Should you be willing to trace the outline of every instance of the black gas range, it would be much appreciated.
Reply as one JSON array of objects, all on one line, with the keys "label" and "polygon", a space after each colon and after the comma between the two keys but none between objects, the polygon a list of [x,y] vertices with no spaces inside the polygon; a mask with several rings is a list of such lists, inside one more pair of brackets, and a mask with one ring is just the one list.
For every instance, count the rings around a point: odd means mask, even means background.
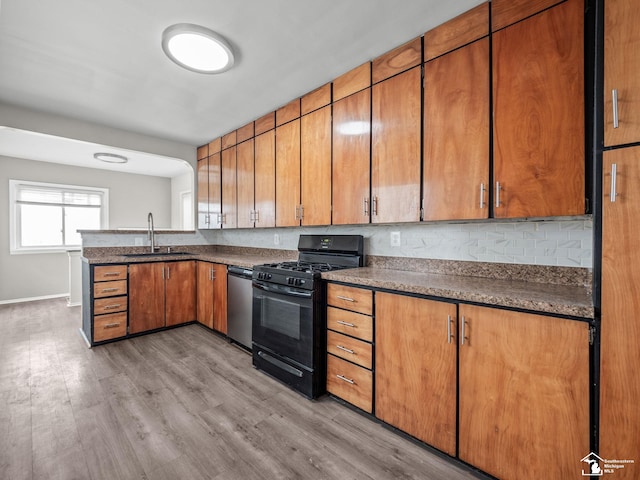
[{"label": "black gas range", "polygon": [[309,398],[315,398],[325,393],[326,373],[326,324],[325,311],[326,295],[324,285],[319,279],[323,272],[364,266],[363,237],[355,235],[301,235],[298,244],[299,259],[295,261],[258,265],[253,268],[253,316],[252,329],[253,363],[255,367],[282,381]]}]

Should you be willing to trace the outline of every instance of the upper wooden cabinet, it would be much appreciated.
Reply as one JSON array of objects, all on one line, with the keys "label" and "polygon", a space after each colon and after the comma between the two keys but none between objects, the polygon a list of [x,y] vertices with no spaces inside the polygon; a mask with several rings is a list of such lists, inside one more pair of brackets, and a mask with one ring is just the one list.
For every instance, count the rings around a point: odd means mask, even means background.
[{"label": "upper wooden cabinet", "polygon": [[563,0],[491,0],[492,31],[495,31],[524,19],[554,5],[562,2]]},{"label": "upper wooden cabinet", "polygon": [[209,142],[208,147],[208,154],[211,155],[215,154],[220,152],[222,148],[222,139],[223,138],[219,137]]},{"label": "upper wooden cabinet", "polygon": [[301,114],[305,115],[313,111],[328,105],[331,103],[331,83],[329,83],[301,97]]},{"label": "upper wooden cabinet", "polygon": [[375,83],[382,81],[416,66],[422,62],[422,38],[418,37],[373,60],[372,69],[372,82]]},{"label": "upper wooden cabinet", "polygon": [[236,130],[236,139],[238,144],[239,144],[249,139],[254,137],[254,122],[251,122],[240,128]]},{"label": "upper wooden cabinet", "polygon": [[331,191],[332,165],[331,150],[332,146],[331,139],[332,128],[331,117],[331,106],[326,106],[301,117],[301,164],[300,168],[301,174],[301,199],[300,214],[302,225],[331,225]]},{"label": "upper wooden cabinet", "polygon": [[197,148],[197,160],[199,160],[207,158],[209,153],[208,152],[208,144],[207,144]]},{"label": "upper wooden cabinet", "polygon": [[300,225],[300,119],[296,119],[276,128],[276,207],[276,226],[295,226]]},{"label": "upper wooden cabinet", "polygon": [[493,45],[494,191],[494,217],[539,217],[585,214],[585,119],[584,94],[584,0],[569,0],[558,5],[494,33]]},{"label": "upper wooden cabinet", "polygon": [[[580,476],[580,461],[590,450],[589,387],[589,324],[584,322],[468,305],[459,305],[459,458],[500,479],[515,480],[541,478],[562,480]],[[517,458],[526,458],[527,462],[513,461]]]},{"label": "upper wooden cabinet", "polygon": [[208,161],[208,195],[209,217],[208,228],[213,229],[222,227],[222,188],[221,153],[216,153],[209,156]]},{"label": "upper wooden cabinet", "polygon": [[[424,67],[424,95],[423,220],[478,219],[489,218],[489,188],[490,86],[489,38],[484,38],[427,62]],[[485,24],[489,25],[487,15]]]},{"label": "upper wooden cabinet", "polygon": [[254,158],[255,160],[254,147],[255,143],[253,137],[237,145],[236,149],[237,165],[237,224],[238,228],[250,228],[254,226],[255,220],[255,171]]},{"label": "upper wooden cabinet", "polygon": [[233,146],[237,144],[237,131],[233,131],[226,134],[221,137],[221,149],[223,150]]},{"label": "upper wooden cabinet", "polygon": [[371,104],[371,89],[367,88],[333,103],[333,141],[332,202],[333,206],[332,223],[337,225],[352,224],[367,224],[370,220],[370,176]]},{"label": "upper wooden cabinet", "polygon": [[373,223],[410,222],[420,221],[421,115],[421,67],[416,67],[372,86],[372,200],[371,210]]},{"label": "upper wooden cabinet", "polygon": [[456,452],[456,405],[457,383],[456,375],[457,345],[455,340],[457,308],[455,304],[434,301],[388,293],[376,292],[375,373],[375,411],[378,418],[453,456]]},{"label": "upper wooden cabinet", "polygon": [[237,146],[232,147],[222,151],[221,158],[222,205],[220,223],[221,228],[237,228],[237,176],[236,168],[237,158],[236,160]]},{"label": "upper wooden cabinet", "polygon": [[255,228],[261,227],[264,228],[275,227],[275,130],[271,129],[255,138],[255,182],[254,201],[255,205],[254,218]]},{"label": "upper wooden cabinet", "polygon": [[337,78],[333,82],[333,101],[335,102],[350,95],[369,87],[371,84],[371,61],[364,64],[349,71]]},{"label": "upper wooden cabinet", "polygon": [[293,100],[292,101],[276,110],[275,117],[276,127],[280,126],[284,124],[300,117],[301,111],[301,102],[300,98]]},{"label": "upper wooden cabinet", "polygon": [[271,112],[261,117],[255,121],[255,136],[259,135],[275,128],[275,112]]},{"label": "upper wooden cabinet", "polygon": [[208,157],[206,157],[197,161],[197,225],[199,229],[205,229],[209,228],[209,223],[210,219],[209,214],[209,193],[208,189],[209,169],[209,162]]},{"label": "upper wooden cabinet", "polygon": [[462,46],[489,35],[489,3],[487,2],[478,6],[431,30],[425,33],[424,38],[424,60],[428,61]]},{"label": "upper wooden cabinet", "polygon": [[604,42],[604,127],[605,145],[610,146],[640,142],[640,54],[640,28],[640,9],[637,1],[629,0],[607,0],[604,4],[605,11]]},{"label": "upper wooden cabinet", "polygon": [[640,147],[636,146],[603,152],[603,178],[602,255],[601,338],[599,451],[602,458],[621,459],[636,459],[636,463],[616,470],[614,477],[624,479],[637,479],[640,474],[638,462],[640,455],[640,410],[637,405],[640,394],[640,380],[637,373],[640,369],[640,358],[638,346],[640,342],[640,323],[637,318],[640,307],[640,250],[637,246],[637,239],[640,234],[638,223],[640,215]]}]

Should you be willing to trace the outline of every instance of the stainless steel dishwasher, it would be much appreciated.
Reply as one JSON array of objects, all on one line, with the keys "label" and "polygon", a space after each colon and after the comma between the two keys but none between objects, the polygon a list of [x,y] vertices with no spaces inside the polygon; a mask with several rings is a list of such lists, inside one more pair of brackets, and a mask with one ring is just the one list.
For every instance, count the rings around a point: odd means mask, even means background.
[{"label": "stainless steel dishwasher", "polygon": [[229,338],[247,349],[251,350],[252,346],[252,269],[235,266],[228,267],[228,283],[227,287],[228,303],[228,317],[227,334]]}]

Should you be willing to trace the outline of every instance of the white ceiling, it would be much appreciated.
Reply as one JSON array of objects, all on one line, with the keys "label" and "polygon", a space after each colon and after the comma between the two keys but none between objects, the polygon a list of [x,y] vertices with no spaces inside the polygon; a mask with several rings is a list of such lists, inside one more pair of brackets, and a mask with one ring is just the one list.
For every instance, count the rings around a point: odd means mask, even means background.
[{"label": "white ceiling", "polygon": [[[198,146],[247,123],[324,84],[345,72],[413,38],[482,2],[477,0],[134,0],[0,0],[0,102],[138,133]],[[182,69],[165,57],[161,47],[161,34],[165,28],[176,23],[196,23],[211,29],[226,37],[235,52],[236,64],[230,71],[217,75],[201,75]],[[35,144],[12,144],[13,154],[3,142],[29,138],[10,129],[2,132],[0,154],[48,161],[69,163],[82,148],[81,142],[65,144],[40,136]],[[101,164],[93,167],[125,171],[134,167],[131,161],[123,168]],[[42,142],[56,142],[52,155],[47,154]],[[133,158],[142,152],[122,152]],[[173,177],[172,171],[158,174]],[[159,169],[156,157],[152,166]]]}]

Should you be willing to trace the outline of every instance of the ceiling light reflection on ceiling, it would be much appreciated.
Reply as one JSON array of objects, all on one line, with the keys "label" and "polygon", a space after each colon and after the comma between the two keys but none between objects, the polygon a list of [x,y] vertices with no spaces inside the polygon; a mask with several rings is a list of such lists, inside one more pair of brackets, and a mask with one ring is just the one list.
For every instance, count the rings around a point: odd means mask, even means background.
[{"label": "ceiling light reflection on ceiling", "polygon": [[234,63],[234,56],[230,46],[224,38],[216,33],[204,27],[196,25],[183,23],[171,26],[164,30],[162,37],[162,47],[165,53],[173,62],[186,69],[194,72],[211,74],[220,73],[230,69]]},{"label": "ceiling light reflection on ceiling", "polygon": [[365,134],[370,132],[370,126],[369,122],[361,121],[350,121],[339,124],[337,128],[339,133],[343,135],[360,135]]},{"label": "ceiling light reflection on ceiling", "polygon": [[94,153],[94,158],[101,161],[109,163],[116,163],[123,164],[128,162],[128,158],[122,155],[110,153],[98,152],[100,153]]}]

